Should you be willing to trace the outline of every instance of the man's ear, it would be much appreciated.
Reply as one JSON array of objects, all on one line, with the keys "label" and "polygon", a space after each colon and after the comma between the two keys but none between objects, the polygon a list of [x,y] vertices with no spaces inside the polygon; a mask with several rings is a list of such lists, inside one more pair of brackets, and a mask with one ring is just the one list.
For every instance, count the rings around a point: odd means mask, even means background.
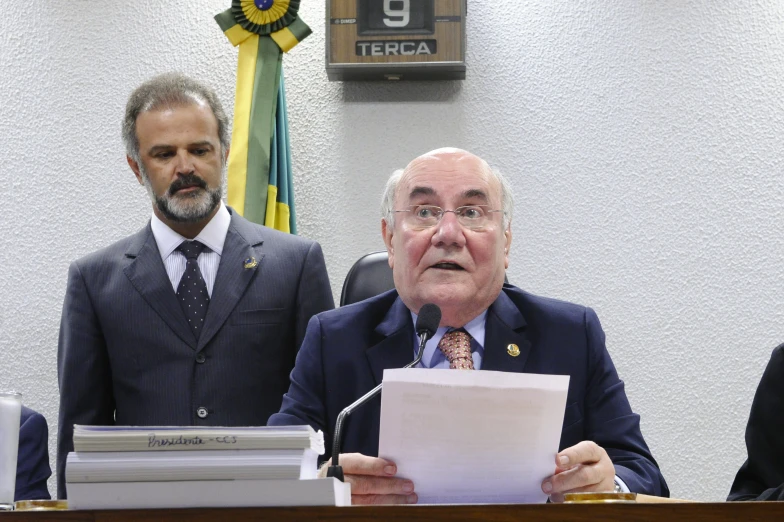
[{"label": "man's ear", "polygon": [[388,255],[388,263],[390,268],[394,268],[394,250],[392,244],[392,240],[393,232],[392,227],[388,227],[386,220],[382,218],[381,222],[381,226],[382,236],[387,249]]},{"label": "man's ear", "polygon": [[142,176],[140,170],[138,162],[133,159],[127,155],[126,158],[127,162],[131,169],[134,173],[139,183],[143,185],[144,181]]}]

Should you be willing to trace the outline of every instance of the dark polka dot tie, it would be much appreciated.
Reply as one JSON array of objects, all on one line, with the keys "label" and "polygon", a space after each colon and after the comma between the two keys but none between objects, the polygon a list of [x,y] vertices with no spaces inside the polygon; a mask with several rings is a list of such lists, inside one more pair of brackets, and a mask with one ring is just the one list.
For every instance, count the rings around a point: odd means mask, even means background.
[{"label": "dark polka dot tie", "polygon": [[438,345],[438,347],[445,355],[450,364],[450,369],[460,369],[473,370],[474,366],[472,356],[470,343],[471,337],[468,333],[461,329],[447,332],[442,338]]},{"label": "dark polka dot tie", "polygon": [[210,249],[198,241],[185,241],[176,248],[186,257],[186,268],[178,286],[177,295],[192,331],[197,339],[202,331],[210,299],[205,282],[200,271],[197,261],[198,256],[205,250]]}]

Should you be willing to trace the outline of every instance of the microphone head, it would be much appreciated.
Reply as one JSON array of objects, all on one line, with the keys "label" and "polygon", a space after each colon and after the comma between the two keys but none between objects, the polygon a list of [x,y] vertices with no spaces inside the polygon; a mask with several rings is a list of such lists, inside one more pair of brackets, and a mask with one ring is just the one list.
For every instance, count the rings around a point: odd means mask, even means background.
[{"label": "microphone head", "polygon": [[441,318],[441,310],[437,305],[430,303],[422,306],[419,311],[415,328],[417,335],[426,334],[426,340],[432,338],[438,328]]}]

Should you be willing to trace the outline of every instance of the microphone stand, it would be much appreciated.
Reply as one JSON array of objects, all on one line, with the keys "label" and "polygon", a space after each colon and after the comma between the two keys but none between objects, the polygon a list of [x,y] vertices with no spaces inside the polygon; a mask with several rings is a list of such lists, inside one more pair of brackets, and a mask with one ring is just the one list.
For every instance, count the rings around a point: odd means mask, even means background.
[{"label": "microphone stand", "polygon": [[[378,394],[382,390],[382,382],[374,388],[342,410],[338,416],[335,427],[334,433],[332,455],[332,463],[328,468],[327,473],[327,477],[335,477],[344,483],[344,474],[342,468],[339,464],[339,456],[342,437],[342,429],[346,418],[356,409]],[[427,341],[432,335],[428,331],[424,331],[418,335],[420,343],[417,355],[414,361],[403,367],[404,369],[412,367],[418,364],[421,360],[424,352],[424,348]]]}]

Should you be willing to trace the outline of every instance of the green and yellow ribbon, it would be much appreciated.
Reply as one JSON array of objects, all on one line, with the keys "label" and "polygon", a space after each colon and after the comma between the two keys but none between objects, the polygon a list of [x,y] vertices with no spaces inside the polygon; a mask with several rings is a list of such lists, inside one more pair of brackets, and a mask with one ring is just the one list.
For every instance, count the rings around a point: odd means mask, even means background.
[{"label": "green and yellow ribbon", "polygon": [[[279,108],[285,124],[285,106],[278,108],[279,91],[281,84],[282,53],[287,52],[311,33],[310,28],[297,16],[300,0],[232,0],[232,7],[214,17],[231,44],[239,47],[231,147],[228,163],[228,205],[249,220],[291,232],[296,231],[280,213],[284,212],[288,217],[288,209],[281,207],[289,205],[292,198],[290,180],[286,180],[286,189],[282,190],[277,172],[270,176],[271,166],[278,168],[281,160],[281,143],[288,147],[287,128],[275,130],[277,112]],[[281,191],[287,200],[280,204]],[[284,153],[288,167],[291,156]]]}]

